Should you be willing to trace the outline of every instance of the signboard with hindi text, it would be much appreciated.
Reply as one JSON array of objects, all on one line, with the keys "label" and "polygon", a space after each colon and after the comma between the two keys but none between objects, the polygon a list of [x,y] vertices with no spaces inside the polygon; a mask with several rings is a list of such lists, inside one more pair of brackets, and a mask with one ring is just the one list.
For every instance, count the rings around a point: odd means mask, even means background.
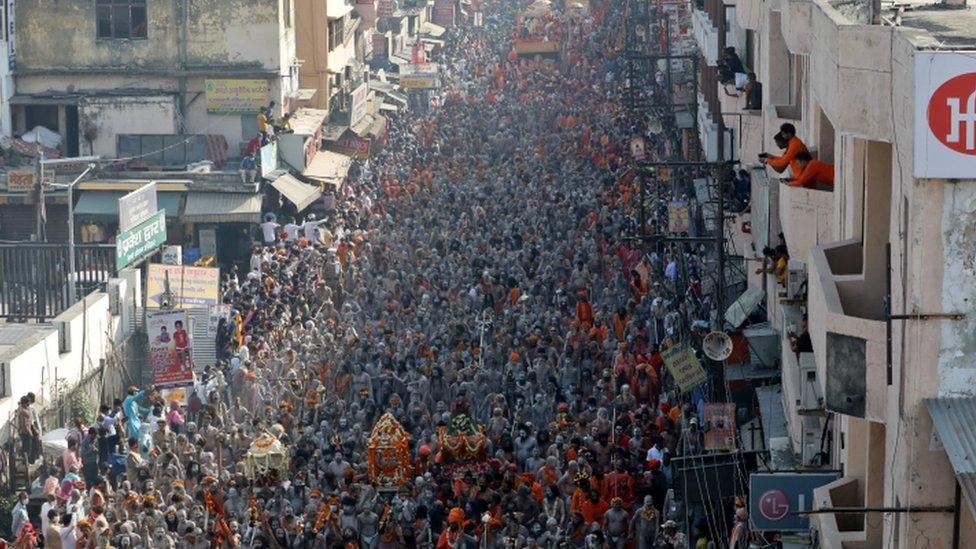
[{"label": "signboard with hindi text", "polygon": [[157,211],[154,215],[129,230],[120,232],[116,240],[117,256],[117,268],[120,270],[139,260],[148,254],[158,249],[166,240],[166,230],[165,211]]},{"label": "signboard with hindi text", "polygon": [[707,379],[707,374],[691,348],[687,346],[677,346],[666,350],[662,354],[665,366],[675,380],[682,393],[689,392]]},{"label": "signboard with hindi text", "polygon": [[12,170],[7,172],[7,190],[10,192],[29,192],[33,191],[35,187],[36,175],[33,170]]},{"label": "signboard with hindi text", "polygon": [[147,312],[146,327],[149,340],[149,359],[153,376],[153,384],[160,388],[185,386],[193,384],[192,342],[185,310],[176,309]]},{"label": "signboard with hindi text", "polygon": [[258,113],[270,103],[270,87],[268,81],[263,79],[206,79],[205,84],[205,97],[206,109],[208,113]]},{"label": "signboard with hindi text", "polygon": [[169,305],[188,308],[206,308],[219,304],[219,268],[197,267],[185,265],[166,265],[153,263],[148,265],[147,282],[147,307],[154,308],[161,307],[165,299],[167,279],[168,281],[170,298]]},{"label": "signboard with hindi text", "polygon": [[[158,209],[156,182],[151,182],[119,198],[119,231],[124,232],[136,226],[156,214]],[[174,217],[177,212],[171,212]]]}]

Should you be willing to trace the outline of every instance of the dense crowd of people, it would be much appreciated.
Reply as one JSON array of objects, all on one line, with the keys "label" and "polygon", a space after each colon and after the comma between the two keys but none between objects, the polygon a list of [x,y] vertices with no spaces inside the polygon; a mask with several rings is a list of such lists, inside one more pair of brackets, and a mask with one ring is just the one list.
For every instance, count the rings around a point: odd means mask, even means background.
[{"label": "dense crowd of people", "polygon": [[[102,407],[91,426],[80,421],[70,431],[67,451],[40,486],[47,500],[38,517],[27,517],[27,503],[15,505],[15,535],[36,534],[50,547],[345,547],[380,548],[543,547],[684,548],[690,545],[673,503],[671,457],[703,451],[697,410],[674,391],[661,355],[703,307],[700,284],[679,288],[678,261],[694,282],[700,275],[695,251],[667,247],[647,256],[627,236],[636,232],[636,182],[627,172],[626,148],[631,129],[623,118],[612,50],[623,7],[609,2],[574,23],[563,63],[524,59],[510,53],[515,6],[504,2],[487,6],[484,26],[453,29],[440,56],[443,84],[435,110],[394,116],[384,151],[357,169],[327,218],[278,236],[273,229],[255,244],[247,274],[227,273],[222,290],[232,316],[220,326],[217,366],[205,369],[185,402],[150,387]],[[380,446],[374,445],[380,424],[400,426]],[[714,541],[716,529],[700,528],[698,544]],[[744,542],[745,509],[739,507],[735,521]],[[404,460],[384,459],[389,446],[403,452]]]}]

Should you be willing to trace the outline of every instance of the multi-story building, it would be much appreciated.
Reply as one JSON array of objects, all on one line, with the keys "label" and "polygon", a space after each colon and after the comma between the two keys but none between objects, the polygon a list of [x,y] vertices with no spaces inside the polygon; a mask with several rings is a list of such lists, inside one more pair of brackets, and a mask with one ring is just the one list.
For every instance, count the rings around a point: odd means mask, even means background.
[{"label": "multi-story building", "polygon": [[301,63],[299,77],[303,88],[317,90],[309,105],[335,114],[342,113],[347,126],[350,118],[361,118],[368,90],[368,74],[363,62],[367,40],[364,34],[359,13],[353,10],[353,6],[341,0],[296,0],[296,14],[298,22],[297,51]]},{"label": "multi-story building", "polygon": [[41,125],[61,135],[61,152],[65,155],[94,154],[112,157],[118,155],[123,135],[153,141],[160,135],[207,135],[226,142],[227,157],[239,157],[240,145],[257,133],[256,111],[275,100],[277,116],[288,109],[298,87],[298,70],[295,53],[295,18],[292,0],[271,0],[245,6],[226,0],[179,2],[159,0],[19,0],[12,26],[16,35],[16,64],[13,73],[17,92],[11,99],[13,133],[19,134]]},{"label": "multi-story building", "polygon": [[[765,246],[776,247],[781,232],[791,258],[786,286],[771,275],[751,277],[751,286],[765,290],[768,320],[782,335],[781,380],[788,444],[800,468],[840,470],[840,480],[815,490],[811,522],[823,547],[976,547],[976,367],[973,330],[976,319],[976,233],[971,229],[976,211],[976,5],[960,0],[936,4],[914,3],[882,8],[881,3],[816,0],[705,0],[695,15],[695,32],[704,62],[699,101],[702,114],[716,124],[725,158],[735,158],[752,173],[752,230],[755,261]],[[834,192],[786,186],[781,175],[759,163],[758,152],[780,153],[773,139],[783,123],[792,123],[813,156],[834,166]],[[762,107],[747,109],[745,95],[719,66],[726,47],[734,47],[747,72],[754,72],[762,87]],[[801,334],[805,314],[813,352],[794,353],[787,332]],[[830,511],[841,507],[857,509],[849,514]]]}]

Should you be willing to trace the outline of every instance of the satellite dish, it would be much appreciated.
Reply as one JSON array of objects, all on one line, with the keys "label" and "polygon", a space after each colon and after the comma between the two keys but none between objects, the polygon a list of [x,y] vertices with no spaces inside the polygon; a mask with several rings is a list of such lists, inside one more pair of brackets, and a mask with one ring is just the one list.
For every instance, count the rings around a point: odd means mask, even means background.
[{"label": "satellite dish", "polygon": [[725,332],[714,331],[706,335],[702,343],[702,347],[704,354],[714,361],[723,361],[729,357],[732,353],[733,347],[733,343],[730,337]]}]

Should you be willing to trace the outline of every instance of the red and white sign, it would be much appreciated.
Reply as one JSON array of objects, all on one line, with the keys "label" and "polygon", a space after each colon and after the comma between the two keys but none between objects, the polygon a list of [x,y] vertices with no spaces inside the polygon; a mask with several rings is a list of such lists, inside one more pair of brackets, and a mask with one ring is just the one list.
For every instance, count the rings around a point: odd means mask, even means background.
[{"label": "red and white sign", "polygon": [[976,179],[976,59],[969,54],[950,52],[916,52],[915,77],[915,126],[914,175],[918,178],[945,178]]},{"label": "red and white sign", "polygon": [[777,521],[786,517],[790,510],[789,499],[785,493],[780,490],[775,489],[764,492],[759,499],[759,506],[760,514],[765,518],[772,521]]}]

